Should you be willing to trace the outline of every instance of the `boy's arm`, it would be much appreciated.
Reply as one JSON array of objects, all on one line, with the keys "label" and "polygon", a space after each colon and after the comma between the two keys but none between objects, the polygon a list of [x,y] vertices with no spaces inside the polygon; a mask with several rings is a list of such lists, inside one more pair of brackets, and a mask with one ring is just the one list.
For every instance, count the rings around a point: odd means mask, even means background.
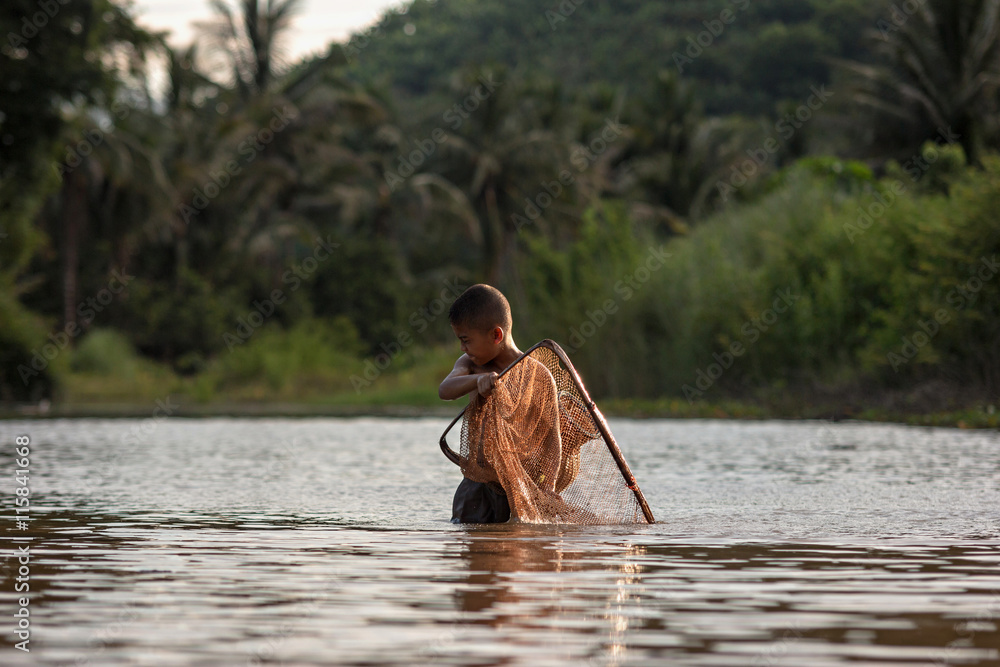
[{"label": "boy's arm", "polygon": [[495,372],[483,372],[477,369],[468,357],[463,354],[457,361],[452,371],[442,382],[439,387],[439,397],[444,400],[455,400],[472,392],[477,391],[484,396],[490,393],[498,377]]}]

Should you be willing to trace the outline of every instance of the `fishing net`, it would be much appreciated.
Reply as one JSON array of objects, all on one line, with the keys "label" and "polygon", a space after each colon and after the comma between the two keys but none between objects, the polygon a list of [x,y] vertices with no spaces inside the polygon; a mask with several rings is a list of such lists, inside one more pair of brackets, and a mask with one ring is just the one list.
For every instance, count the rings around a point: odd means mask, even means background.
[{"label": "fishing net", "polygon": [[[449,426],[439,441],[446,456],[461,467],[465,478],[503,488],[510,505],[512,519],[530,523],[617,524],[653,522],[653,517],[601,413],[597,409],[564,351],[553,341],[545,340],[530,349],[501,373],[492,392],[486,397],[475,394],[467,407]],[[453,451],[445,439],[458,420],[462,419],[460,452]]]}]

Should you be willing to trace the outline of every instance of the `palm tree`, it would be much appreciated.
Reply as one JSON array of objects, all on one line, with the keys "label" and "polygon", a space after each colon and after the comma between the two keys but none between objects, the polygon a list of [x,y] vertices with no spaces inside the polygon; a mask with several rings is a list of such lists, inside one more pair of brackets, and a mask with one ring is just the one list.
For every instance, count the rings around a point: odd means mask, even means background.
[{"label": "palm tree", "polygon": [[949,128],[960,136],[959,141],[970,164],[979,164],[980,143],[987,115],[996,111],[993,106],[1000,81],[1000,0],[925,0],[909,15],[896,7],[881,20],[873,36],[885,61],[881,66],[853,62],[841,63],[856,75],[857,82],[852,96],[854,102],[872,110],[890,121],[879,133],[877,140],[885,141],[902,119],[913,138],[920,144]]},{"label": "palm tree", "polygon": [[[442,149],[443,175],[464,190],[478,216],[483,247],[486,279],[494,284],[509,280],[517,282],[515,257],[523,221],[530,217],[538,229],[553,234],[577,221],[581,209],[572,204],[577,192],[577,184],[563,188],[561,194],[552,196],[544,189],[545,185],[559,180],[560,173],[570,168],[570,142],[561,137],[554,128],[560,125],[556,117],[563,112],[559,87],[548,81],[523,82],[501,74],[499,87],[487,96],[475,110],[465,111],[460,128],[448,133]],[[469,76],[461,79],[456,91],[467,94],[470,87],[487,85]],[[548,205],[539,207],[537,203],[541,194]]]},{"label": "palm tree", "polygon": [[[148,59],[166,48],[160,35],[150,34],[136,27],[127,10],[114,6],[111,14],[115,27],[114,37],[102,45],[109,59],[119,63],[114,72],[114,77],[103,94],[94,95],[90,105],[70,106],[57,137],[68,146],[65,161],[55,167],[62,177],[61,190],[53,195],[38,221],[48,232],[59,255],[62,298],[62,320],[65,325],[77,324],[77,306],[82,287],[89,287],[84,274],[99,275],[102,282],[110,265],[126,269],[139,229],[166,218],[170,187],[150,138],[161,128],[152,113],[153,102],[147,70]],[[91,251],[100,247],[97,256]]]},{"label": "palm tree", "polygon": [[115,107],[119,113],[129,113],[109,129],[103,129],[87,115],[68,122],[62,134],[67,145],[78,146],[85,142],[89,148],[70,165],[62,165],[62,187],[50,202],[40,221],[48,230],[59,252],[62,289],[63,324],[76,324],[77,306],[83,290],[101,287],[92,283],[99,275],[101,281],[112,266],[127,272],[131,261],[146,239],[154,237],[171,224],[174,193],[156,147],[162,138],[163,130],[159,117],[148,108]]},{"label": "palm tree", "polygon": [[752,141],[758,133],[752,123],[735,118],[705,118],[694,89],[673,72],[662,71],[647,97],[636,99],[626,116],[635,129],[616,165],[614,189],[627,200],[633,218],[646,222],[667,234],[682,234],[687,230],[687,220],[697,219],[710,212],[718,197],[718,182],[727,182],[732,164],[747,158],[743,148],[761,145]]},{"label": "palm tree", "polygon": [[233,79],[244,100],[266,92],[284,65],[282,39],[290,27],[292,20],[302,4],[301,0],[241,0],[235,8],[225,0],[210,0],[210,4],[216,15],[214,20],[200,26],[210,37],[218,55],[228,60]]}]

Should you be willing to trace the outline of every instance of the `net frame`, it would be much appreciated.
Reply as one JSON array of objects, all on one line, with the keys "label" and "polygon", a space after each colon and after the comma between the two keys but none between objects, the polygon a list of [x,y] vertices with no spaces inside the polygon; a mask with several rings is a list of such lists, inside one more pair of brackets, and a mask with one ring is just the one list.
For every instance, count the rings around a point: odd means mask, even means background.
[{"label": "net frame", "polygon": [[[632,491],[647,523],[654,524],[655,520],[642,492],[606,422],[605,418],[587,391],[579,374],[563,349],[552,339],[544,339],[531,347],[497,375],[502,377],[540,348],[548,349],[554,354],[567,373],[584,404],[583,406],[591,417],[603,442],[607,447],[623,478],[628,489]],[[452,462],[461,467],[463,457],[447,443],[447,436],[454,426],[461,421],[470,407],[466,406],[450,423],[440,437],[439,444],[444,455]]]}]

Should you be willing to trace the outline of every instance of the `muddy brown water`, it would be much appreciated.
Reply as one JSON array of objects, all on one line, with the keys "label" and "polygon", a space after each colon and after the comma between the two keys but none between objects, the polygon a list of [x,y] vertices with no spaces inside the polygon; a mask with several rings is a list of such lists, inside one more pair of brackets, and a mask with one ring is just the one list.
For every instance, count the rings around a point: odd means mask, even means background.
[{"label": "muddy brown water", "polygon": [[[436,448],[445,419],[318,419],[64,420],[0,422],[0,483],[4,545],[0,663],[23,665],[786,665],[816,667],[851,665],[1000,665],[1000,436],[994,431],[962,431],[853,423],[611,420],[611,425],[659,523],[638,527],[456,526],[449,523],[451,495],[461,476]],[[30,517],[26,531],[15,524],[15,438],[30,436]],[[11,555],[29,546],[30,654],[16,649],[18,562]]]}]

